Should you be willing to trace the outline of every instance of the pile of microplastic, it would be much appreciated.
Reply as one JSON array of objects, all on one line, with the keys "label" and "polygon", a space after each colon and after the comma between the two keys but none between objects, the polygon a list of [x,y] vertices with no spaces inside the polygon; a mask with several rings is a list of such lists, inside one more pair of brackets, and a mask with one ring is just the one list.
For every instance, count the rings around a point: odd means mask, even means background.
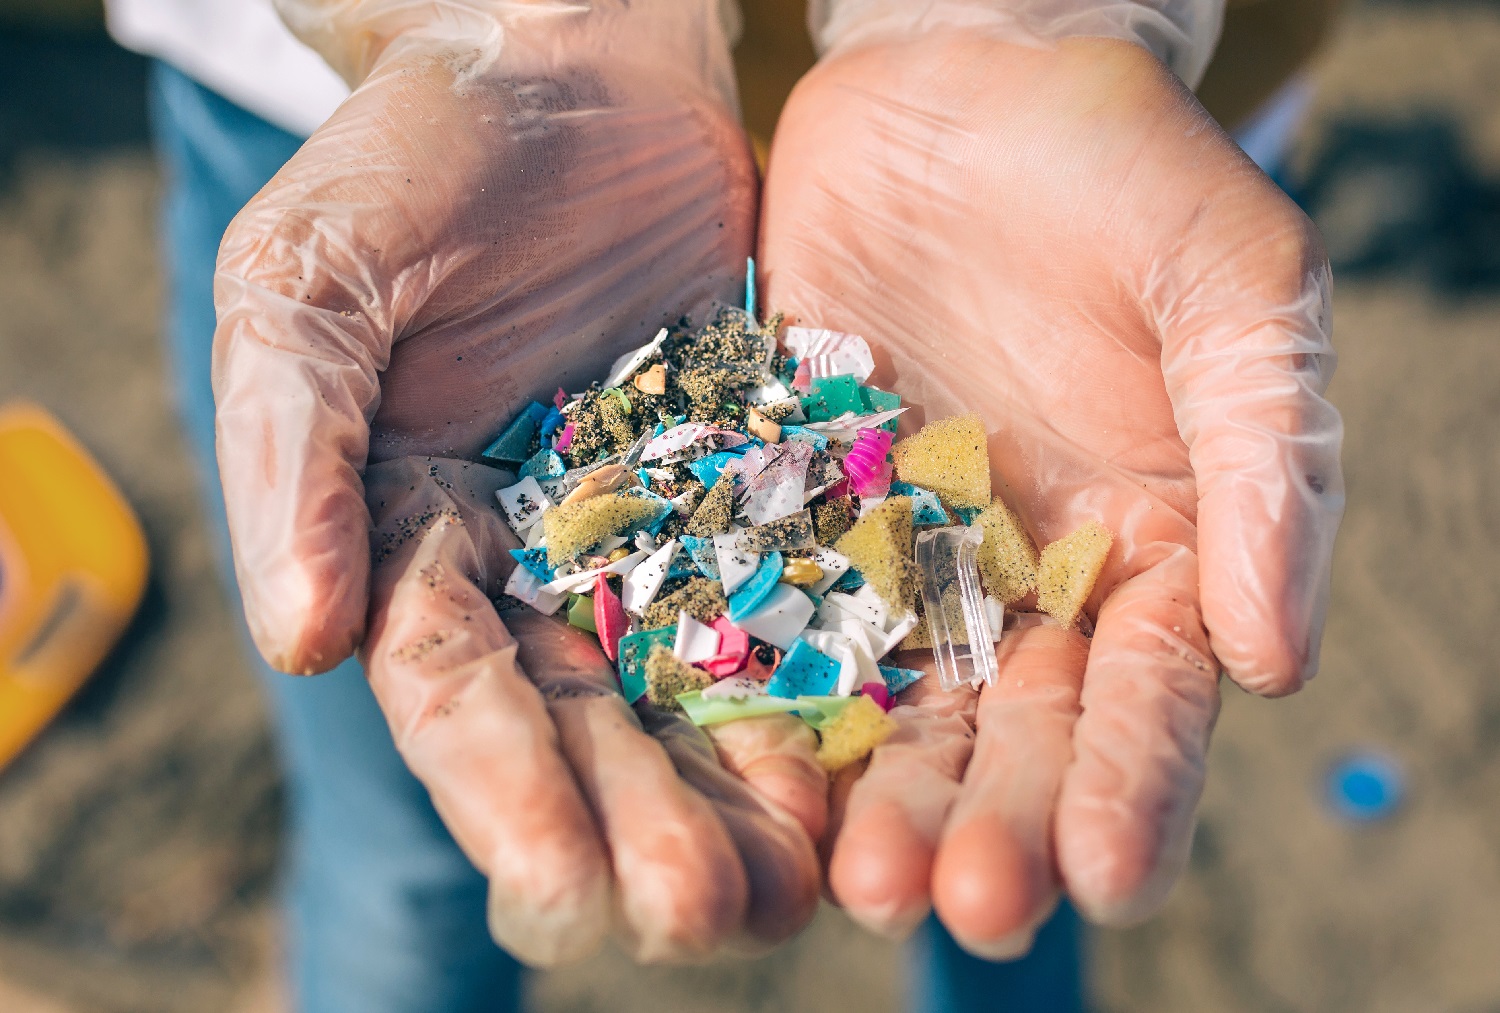
[{"label": "pile of microplastic", "polygon": [[863,758],[896,727],[885,711],[924,673],[885,663],[893,650],[931,647],[943,688],[993,681],[1004,610],[1036,590],[1040,607],[1070,625],[1094,586],[1113,537],[1093,522],[1039,554],[1016,516],[991,490],[986,434],[976,414],[941,420],[895,442],[900,396],[866,385],[875,363],[862,337],[790,326],[777,347],[780,317],[759,325],[751,310],[724,308],[703,328],[662,329],[650,343],[616,361],[605,382],[525,408],[484,453],[485,458],[520,471],[520,481],[496,493],[508,523],[523,544],[505,592],[546,615],[565,609],[569,623],[597,635],[628,699],[680,710],[700,726],[773,713],[797,713],[820,733],[819,761],[831,772]]}]

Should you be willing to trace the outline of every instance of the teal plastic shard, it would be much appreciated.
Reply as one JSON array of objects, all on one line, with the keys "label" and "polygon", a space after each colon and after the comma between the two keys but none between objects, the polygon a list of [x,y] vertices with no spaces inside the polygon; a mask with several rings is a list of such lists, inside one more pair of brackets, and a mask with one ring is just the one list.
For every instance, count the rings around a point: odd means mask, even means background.
[{"label": "teal plastic shard", "polygon": [[806,696],[825,696],[831,694],[836,686],[840,670],[840,663],[812,647],[806,641],[798,639],[792,645],[768,681],[766,690],[769,695],[787,698],[796,698]]},{"label": "teal plastic shard", "polygon": [[928,490],[900,481],[893,481],[890,486],[890,496],[906,496],[912,498],[913,522],[917,527],[951,524],[950,519],[936,494]]},{"label": "teal plastic shard", "polygon": [[756,265],[754,258],[747,258],[746,269],[745,302],[744,306],[745,312],[752,322],[756,322],[757,316]]},{"label": "teal plastic shard", "polygon": [[979,680],[992,685],[998,673],[992,636],[986,612],[977,564],[977,553],[983,537],[982,528],[957,526],[920,531],[915,538],[915,560],[921,575],[921,590],[924,612],[932,638],[941,688],[950,691]]},{"label": "teal plastic shard", "polygon": [[812,381],[810,395],[801,399],[804,412],[810,422],[827,422],[847,412],[863,415],[864,405],[858,380],[851,374],[817,378]]},{"label": "teal plastic shard", "polygon": [[618,648],[618,668],[621,687],[627,703],[633,703],[646,693],[645,664],[653,646],[659,642],[671,650],[675,641],[677,630],[674,624],[664,628],[630,634],[620,640]]},{"label": "teal plastic shard", "polygon": [[[899,394],[885,391],[870,387],[860,387],[861,392],[867,411],[872,414],[896,409],[901,407],[901,398]],[[897,432],[898,419],[891,419],[877,427],[893,433]]]},{"label": "teal plastic shard", "polygon": [[481,455],[485,459],[504,464],[518,464],[527,460],[530,455],[530,446],[538,431],[541,422],[547,413],[546,407],[537,402],[531,402],[510,424]]},{"label": "teal plastic shard", "polygon": [[880,665],[878,669],[889,693],[894,695],[908,688],[924,677],[925,673],[919,670]]},{"label": "teal plastic shard", "polygon": [[525,477],[534,477],[540,479],[562,478],[565,474],[567,469],[561,457],[555,451],[548,449],[542,449],[524,463],[520,469],[520,476]]}]

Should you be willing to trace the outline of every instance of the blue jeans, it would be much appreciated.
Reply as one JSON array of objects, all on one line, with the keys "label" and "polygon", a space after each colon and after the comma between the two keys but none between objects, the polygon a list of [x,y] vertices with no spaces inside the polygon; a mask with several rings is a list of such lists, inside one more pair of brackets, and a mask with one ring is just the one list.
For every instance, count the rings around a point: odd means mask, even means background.
[{"label": "blue jeans", "polygon": [[[520,967],[489,940],[484,921],[485,884],[442,826],[423,787],[406,771],[358,664],[350,661],[317,678],[299,679],[273,672],[251,651],[273,705],[288,786],[288,949],[293,993],[300,1013],[503,1013],[520,1008]],[[227,579],[232,575],[226,520],[214,451],[214,411],[210,380],[211,342],[215,327],[211,280],[219,242],[232,217],[296,151],[302,139],[280,130],[163,64],[155,64],[151,81],[152,126],[166,179],[162,234],[169,280],[169,345],[179,407],[188,440],[200,465],[202,492]],[[1075,1013],[1081,1009],[1078,919],[1065,907],[1039,935],[1033,954],[1013,964],[994,965],[964,955],[935,921],[929,919],[909,948],[909,1005],[920,1012],[990,1010],[1012,1013]]]}]

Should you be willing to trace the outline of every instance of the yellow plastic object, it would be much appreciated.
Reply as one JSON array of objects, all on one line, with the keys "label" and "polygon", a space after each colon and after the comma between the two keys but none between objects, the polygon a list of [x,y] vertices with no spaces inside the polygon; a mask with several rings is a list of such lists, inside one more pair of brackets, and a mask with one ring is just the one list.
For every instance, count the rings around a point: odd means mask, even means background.
[{"label": "yellow plastic object", "polygon": [[81,686],[117,640],[140,603],[148,570],[147,548],[140,525],[124,497],[81,445],[48,412],[27,403],[0,407],[0,769],[9,763],[52,719]]}]

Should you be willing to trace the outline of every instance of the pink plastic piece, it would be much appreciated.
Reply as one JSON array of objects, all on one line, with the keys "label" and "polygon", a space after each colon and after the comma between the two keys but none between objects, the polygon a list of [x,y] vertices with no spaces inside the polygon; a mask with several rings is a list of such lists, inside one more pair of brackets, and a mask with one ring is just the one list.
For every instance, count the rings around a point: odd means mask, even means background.
[{"label": "pink plastic piece", "polygon": [[619,640],[629,631],[629,619],[620,599],[610,587],[604,574],[600,574],[596,580],[594,595],[594,616],[597,633],[606,657],[612,661],[617,660]]},{"label": "pink plastic piece", "polygon": [[554,448],[557,451],[563,451],[567,450],[571,443],[574,432],[574,425],[571,423],[567,423],[555,441]]},{"label": "pink plastic piece", "polygon": [[721,634],[719,652],[714,658],[698,663],[717,678],[721,679],[736,674],[745,668],[749,653],[749,635],[731,624],[726,617],[720,616],[710,625]]},{"label": "pink plastic piece", "polygon": [[880,706],[883,710],[888,712],[893,704],[888,688],[884,683],[869,682],[862,685],[860,689],[861,695],[868,697]]},{"label": "pink plastic piece", "polygon": [[883,496],[889,492],[892,468],[886,458],[889,453],[894,436],[889,431],[874,429],[860,429],[854,444],[843,462],[843,467],[850,487],[855,494],[862,496]]},{"label": "pink plastic piece", "polygon": [[553,399],[555,407],[561,410],[567,402],[567,395],[563,388],[559,387],[556,392]]},{"label": "pink plastic piece", "polygon": [[849,494],[849,488],[847,479],[841,479],[840,481],[828,487],[824,492],[825,500],[830,501],[844,497]]},{"label": "pink plastic piece", "polygon": [[795,389],[804,394],[809,393],[813,379],[840,375],[853,375],[862,384],[874,370],[873,357],[866,341],[859,336],[825,329],[790,327],[786,332],[784,340],[790,351],[800,360],[792,384]]}]

